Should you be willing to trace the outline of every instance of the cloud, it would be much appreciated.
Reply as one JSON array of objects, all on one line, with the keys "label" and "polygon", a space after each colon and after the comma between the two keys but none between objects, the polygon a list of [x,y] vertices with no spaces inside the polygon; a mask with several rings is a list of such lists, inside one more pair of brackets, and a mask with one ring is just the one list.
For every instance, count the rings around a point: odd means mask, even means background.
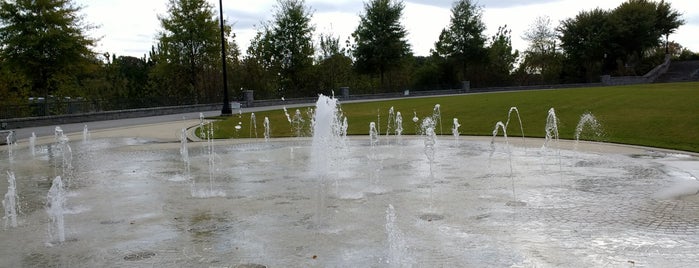
[{"label": "cloud", "polygon": [[[166,0],[76,0],[76,4],[84,6],[85,21],[100,28],[90,31],[90,35],[102,38],[98,46],[98,51],[137,56],[147,53],[156,41],[155,36],[161,28],[157,16],[166,14]],[[499,26],[507,24],[512,31],[512,39],[514,47],[521,50],[528,46],[520,37],[525,32],[537,16],[549,15],[555,27],[560,20],[574,16],[581,11],[595,8],[612,9],[627,0],[476,0],[484,9],[483,19],[487,27],[486,36],[492,36]],[[449,24],[453,0],[404,0],[405,8],[402,22],[409,33],[409,39],[415,55],[426,55],[437,40],[440,31]],[[312,23],[316,27],[315,35],[331,33],[341,39],[342,43],[355,30],[359,22],[359,15],[364,12],[364,3],[371,0],[306,0],[306,4],[313,12]],[[272,19],[277,0],[243,0],[239,1],[223,1],[224,15],[229,22],[234,24],[233,30],[240,48],[244,51],[255,34],[257,26]],[[670,38],[695,51],[699,51],[699,37],[695,37],[699,29],[699,9],[694,8],[696,2],[692,0],[665,0],[682,14],[686,23]],[[218,0],[208,0],[218,13]]]},{"label": "cloud", "polygon": [[240,29],[254,29],[262,23],[265,19],[266,14],[257,13],[253,13],[232,9],[224,10],[224,18],[230,23],[234,23],[233,31]]}]

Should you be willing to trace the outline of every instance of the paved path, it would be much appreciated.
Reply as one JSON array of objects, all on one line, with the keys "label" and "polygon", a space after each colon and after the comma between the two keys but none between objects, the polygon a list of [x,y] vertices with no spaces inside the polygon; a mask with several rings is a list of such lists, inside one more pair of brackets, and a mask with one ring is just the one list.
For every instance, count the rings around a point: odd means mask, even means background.
[{"label": "paved path", "polygon": [[[91,132],[108,129],[123,128],[127,128],[141,125],[160,124],[164,123],[183,122],[191,120],[199,120],[200,112],[187,113],[146,117],[125,119],[98,121],[90,122],[59,125],[46,126],[18,129],[14,129],[18,141],[29,138],[33,132],[38,137],[54,136],[55,127],[59,126],[63,129],[64,133],[81,133],[86,125]],[[257,107],[237,109],[232,112],[236,113],[246,113],[270,110],[282,110],[283,106],[266,106],[264,107]],[[220,111],[205,111],[203,116],[210,117],[220,115]],[[311,104],[296,104],[285,106],[288,108],[303,107]]]}]

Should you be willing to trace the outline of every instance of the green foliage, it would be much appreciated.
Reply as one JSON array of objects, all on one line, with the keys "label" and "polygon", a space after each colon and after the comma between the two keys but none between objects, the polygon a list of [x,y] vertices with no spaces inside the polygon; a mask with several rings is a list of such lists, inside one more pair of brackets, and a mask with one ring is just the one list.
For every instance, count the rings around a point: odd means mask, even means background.
[{"label": "green foliage", "polygon": [[360,22],[357,28],[352,35],[355,40],[355,46],[352,52],[355,59],[355,67],[360,74],[378,74],[380,77],[380,88],[394,88],[390,83],[387,86],[385,79],[386,74],[397,69],[399,63],[411,54],[410,47],[406,39],[407,32],[400,22],[404,6],[403,1],[387,0],[373,0],[365,4],[365,13],[360,16]]},{"label": "green foliage", "polygon": [[559,82],[559,76],[561,69],[561,61],[562,57],[557,48],[556,32],[552,25],[549,16],[539,16],[524,34],[523,39],[529,42],[529,46],[524,53],[524,59],[520,67],[522,73],[530,74],[535,77],[535,83],[554,84]]},{"label": "green foliage", "polygon": [[147,85],[149,81],[149,74],[153,66],[153,62],[144,58],[139,58],[128,56],[118,56],[113,55],[109,60],[109,54],[105,54],[107,60],[102,68],[105,83],[101,85],[104,90],[92,99],[110,100],[107,107],[101,107],[104,109],[122,109],[147,107],[153,103],[157,103],[157,98]]},{"label": "green foliage", "polygon": [[612,49],[609,41],[611,37],[611,23],[609,19],[610,12],[598,8],[591,11],[586,11],[579,13],[576,17],[562,21],[561,25],[558,29],[560,33],[561,47],[565,52],[567,57],[568,75],[572,80],[585,79],[581,81],[572,81],[575,82],[594,82],[599,80],[599,75],[607,70],[605,67],[610,65],[606,61]]},{"label": "green foliage", "polygon": [[506,25],[499,28],[495,35],[492,37],[490,45],[488,48],[488,75],[488,84],[498,86],[510,85],[512,80],[511,75],[519,56],[519,50],[513,50],[511,39],[511,30],[507,29]]},{"label": "green foliage", "polygon": [[[560,33],[561,46],[566,54],[566,61],[563,75],[570,82],[595,82],[601,74],[630,75],[642,75],[663,61],[664,53],[671,53],[671,44],[667,42],[668,36],[684,23],[680,14],[664,1],[658,2],[646,0],[630,0],[610,11],[599,9],[581,12],[575,17],[563,21],[558,29]],[[667,41],[664,47],[660,46],[663,36]]]},{"label": "green foliage", "polygon": [[82,22],[82,17],[79,13],[81,9],[69,0],[18,0],[16,1],[1,1],[0,6],[0,56],[3,66],[12,70],[27,80],[31,89],[30,95],[47,97],[51,94],[62,92],[70,92],[75,97],[82,95],[80,88],[80,77],[93,69],[95,56],[91,49],[97,40],[87,37],[86,32],[92,27]]},{"label": "green foliage", "polygon": [[488,52],[485,47],[486,38],[483,33],[486,28],[482,20],[482,8],[478,6],[470,0],[460,0],[455,2],[451,10],[452,12],[450,23],[440,34],[439,39],[435,45],[435,53],[440,56],[446,58],[449,64],[453,66],[458,74],[457,81],[468,80],[467,75],[469,68],[474,69],[480,67],[486,60],[488,56]]},{"label": "green foliage", "polygon": [[299,97],[313,94],[314,90],[313,86],[314,82],[309,75],[313,70],[313,57],[315,53],[312,38],[315,27],[310,23],[312,15],[304,0],[278,0],[274,15],[274,20],[269,22],[263,22],[256,35],[251,41],[250,45],[247,49],[247,55],[242,63],[243,74],[248,76],[242,80],[243,88],[255,90],[255,95],[267,98],[292,97]]},{"label": "green foliage", "polygon": [[278,74],[278,97],[295,97],[307,95],[311,90],[308,85],[311,82],[306,80],[306,75],[313,64],[313,57],[315,53],[312,38],[315,28],[310,23],[312,14],[306,5],[304,0],[278,0],[273,21],[269,23],[269,28],[265,33],[262,49],[263,58],[271,62],[268,70]]},{"label": "green foliage", "polygon": [[[157,38],[158,44],[155,49],[156,65],[153,75],[158,89],[165,90],[163,96],[178,96],[172,102],[180,104],[191,103],[210,102],[217,99],[221,86],[220,78],[221,46],[219,21],[212,5],[205,0],[168,0],[167,15],[159,17],[162,29]],[[225,32],[226,36],[230,36],[230,26],[226,26]]]}]

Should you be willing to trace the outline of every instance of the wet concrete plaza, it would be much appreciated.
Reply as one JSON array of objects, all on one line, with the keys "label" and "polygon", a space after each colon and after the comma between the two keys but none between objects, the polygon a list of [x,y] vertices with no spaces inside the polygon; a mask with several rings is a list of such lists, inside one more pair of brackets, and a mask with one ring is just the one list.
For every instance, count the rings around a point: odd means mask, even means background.
[{"label": "wet concrete plaza", "polygon": [[[503,140],[497,140],[492,157],[489,138],[438,138],[434,163],[428,162],[421,137],[384,138],[373,148],[367,136],[349,138],[343,148],[332,148],[329,172],[322,177],[309,170],[310,139],[237,140],[215,141],[213,159],[204,142],[190,142],[188,146],[191,167],[188,174],[181,158],[178,130],[189,122],[156,125],[158,130],[137,129],[96,131],[88,142],[82,142],[79,135],[70,136],[74,162],[67,183],[67,204],[65,214],[66,242],[58,243],[47,238],[46,194],[54,176],[61,174],[52,138],[38,141],[36,156],[32,156],[25,141],[16,146],[11,160],[5,152],[0,157],[0,171],[14,171],[20,204],[19,225],[0,230],[0,267],[590,267],[694,267],[699,260],[699,158],[691,154],[617,145],[582,143],[562,142],[557,147],[541,150],[542,140],[529,139],[508,149]],[[0,192],[7,190],[7,181],[0,181]]]}]

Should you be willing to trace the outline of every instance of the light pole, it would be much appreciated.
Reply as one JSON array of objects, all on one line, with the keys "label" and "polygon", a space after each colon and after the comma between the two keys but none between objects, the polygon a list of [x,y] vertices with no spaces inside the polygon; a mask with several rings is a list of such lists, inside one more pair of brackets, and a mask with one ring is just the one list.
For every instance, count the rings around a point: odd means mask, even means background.
[{"label": "light pole", "polygon": [[223,79],[223,106],[221,111],[221,115],[232,115],[232,110],[230,105],[229,98],[227,78],[226,55],[226,47],[224,27],[223,11],[222,4],[222,0],[219,0],[220,21],[221,43],[221,48]]}]

